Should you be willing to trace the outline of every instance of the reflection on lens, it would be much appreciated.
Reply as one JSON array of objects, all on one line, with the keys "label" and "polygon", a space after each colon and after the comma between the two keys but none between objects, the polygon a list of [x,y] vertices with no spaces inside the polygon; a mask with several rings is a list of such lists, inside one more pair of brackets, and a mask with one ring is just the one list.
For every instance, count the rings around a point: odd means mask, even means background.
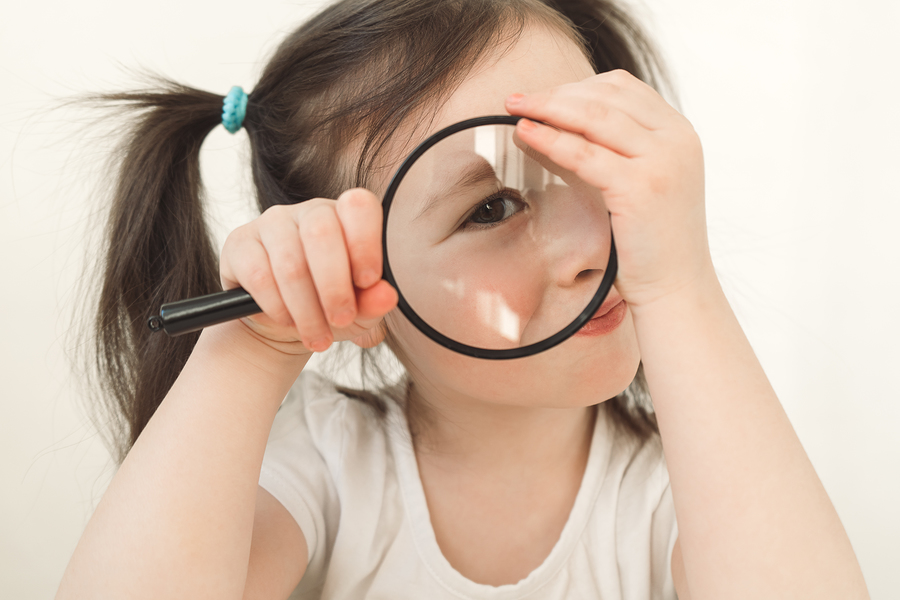
[{"label": "reflection on lens", "polygon": [[571,324],[595,298],[609,263],[611,243],[610,218],[599,191],[523,144],[515,134],[514,124],[491,124],[464,129],[439,140],[413,162],[394,189],[385,225],[385,256],[401,296],[416,315],[437,332],[463,345],[492,350],[520,348],[546,340]]}]

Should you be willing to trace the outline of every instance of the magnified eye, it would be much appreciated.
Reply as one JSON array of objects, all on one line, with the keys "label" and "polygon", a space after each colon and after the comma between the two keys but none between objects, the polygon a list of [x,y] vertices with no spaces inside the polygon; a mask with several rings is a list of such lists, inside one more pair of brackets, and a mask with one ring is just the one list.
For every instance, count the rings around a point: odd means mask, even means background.
[{"label": "magnified eye", "polygon": [[487,228],[500,224],[525,208],[526,205],[517,191],[512,189],[506,188],[495,193],[481,202],[469,216],[463,224],[463,228]]}]

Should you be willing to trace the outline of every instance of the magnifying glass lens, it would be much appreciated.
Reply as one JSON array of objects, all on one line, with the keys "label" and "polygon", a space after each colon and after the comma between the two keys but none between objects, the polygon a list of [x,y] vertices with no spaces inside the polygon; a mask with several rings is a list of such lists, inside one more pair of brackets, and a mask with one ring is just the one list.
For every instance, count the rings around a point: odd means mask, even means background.
[{"label": "magnifying glass lens", "polygon": [[567,328],[590,308],[600,306],[601,284],[609,271],[612,242],[610,219],[600,191],[524,144],[516,134],[514,123],[476,125],[445,136],[422,152],[392,185],[393,194],[385,221],[385,260],[408,313],[416,315],[432,331],[463,346],[491,351],[526,348],[545,341]]}]

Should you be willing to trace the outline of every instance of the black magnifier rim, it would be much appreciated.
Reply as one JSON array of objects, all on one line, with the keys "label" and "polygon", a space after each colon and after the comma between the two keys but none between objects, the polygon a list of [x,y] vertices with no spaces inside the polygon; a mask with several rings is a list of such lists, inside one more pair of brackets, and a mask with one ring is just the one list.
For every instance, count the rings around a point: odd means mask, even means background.
[{"label": "black magnifier rim", "polygon": [[389,259],[387,243],[388,216],[393,199],[401,181],[414,162],[433,146],[447,137],[463,130],[483,125],[514,125],[523,117],[504,115],[496,115],[472,118],[453,124],[435,133],[417,146],[401,165],[393,177],[388,187],[383,200],[383,231],[382,235],[383,257],[383,278],[395,288],[399,296],[398,306],[407,319],[430,339],[447,348],[464,355],[485,359],[500,360],[526,357],[546,350],[559,344],[575,333],[593,316],[608,294],[615,280],[617,272],[617,255],[611,229],[610,254],[606,270],[597,291],[588,305],[574,321],[557,333],[536,343],[517,348],[507,349],[487,349],[463,344],[444,335],[426,323],[407,302],[393,275]]}]

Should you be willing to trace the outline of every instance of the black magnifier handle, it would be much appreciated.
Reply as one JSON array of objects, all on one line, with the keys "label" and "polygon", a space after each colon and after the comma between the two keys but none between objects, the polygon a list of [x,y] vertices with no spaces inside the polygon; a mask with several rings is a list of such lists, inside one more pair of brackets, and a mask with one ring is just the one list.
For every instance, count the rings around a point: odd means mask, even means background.
[{"label": "black magnifier handle", "polygon": [[196,331],[212,325],[263,312],[247,291],[241,288],[235,289],[163,304],[158,315],[151,316],[148,321],[149,327],[153,332],[163,330],[170,336],[176,336]]}]

